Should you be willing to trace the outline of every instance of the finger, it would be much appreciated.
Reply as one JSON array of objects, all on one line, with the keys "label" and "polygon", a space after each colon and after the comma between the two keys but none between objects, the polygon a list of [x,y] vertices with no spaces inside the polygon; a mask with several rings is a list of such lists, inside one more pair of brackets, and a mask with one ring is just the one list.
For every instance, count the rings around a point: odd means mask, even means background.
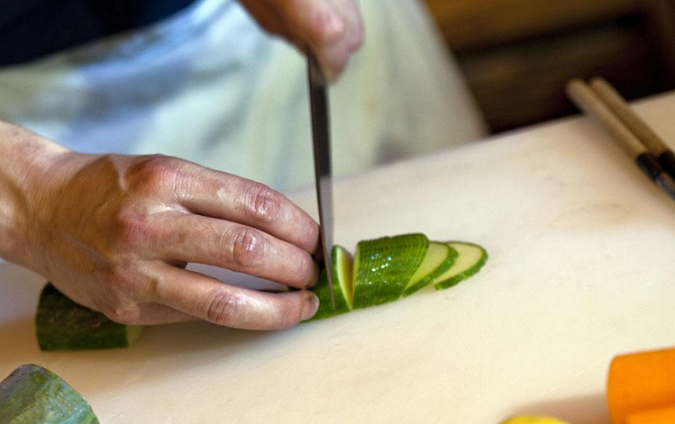
[{"label": "finger", "polygon": [[331,80],[337,79],[344,71],[349,61],[352,54],[361,47],[364,37],[364,30],[362,18],[357,4],[352,0],[325,0],[333,5],[333,8],[343,23],[344,29],[342,36],[330,41],[322,43],[310,43],[310,47],[315,51],[324,70],[327,77]]},{"label": "finger", "polygon": [[240,0],[240,2],[255,19],[260,26],[269,33],[281,36],[292,42],[297,41],[292,39],[292,33],[288,28],[285,22],[279,18],[279,11],[269,3],[265,1],[257,0]]},{"label": "finger", "polygon": [[169,324],[181,322],[186,322],[198,320],[198,318],[175,309],[168,306],[157,303],[143,303],[138,305],[137,315],[132,323],[135,325],[150,325]]},{"label": "finger", "polygon": [[178,202],[185,208],[195,213],[238,223],[259,229],[275,237],[295,245],[309,253],[313,253],[318,249],[319,231],[318,224],[305,212],[281,194],[262,184],[232,175],[193,165],[191,170],[180,175],[175,191]]},{"label": "finger", "polygon": [[329,0],[333,2],[335,10],[339,13],[346,25],[345,35],[347,45],[351,52],[355,52],[362,47],[365,37],[365,29],[362,15],[357,1],[353,0]]},{"label": "finger", "polygon": [[347,41],[351,35],[352,28],[338,8],[341,4],[336,5],[332,2],[327,0],[269,0],[278,4],[282,19],[288,22],[288,26],[297,34],[296,38],[301,40],[300,49],[309,48],[317,58],[326,77],[330,80],[335,80],[343,71],[349,59],[351,53]]},{"label": "finger", "polygon": [[254,228],[227,221],[191,214],[174,212],[162,214],[154,225],[159,229],[152,247],[156,259],[185,261],[212,265],[270,280],[296,288],[305,288],[314,284],[318,278],[318,267],[309,253],[290,243],[286,242]]},{"label": "finger", "polygon": [[155,297],[156,301],[195,317],[220,325],[235,328],[253,330],[276,330],[290,327],[310,318],[315,314],[318,307],[318,299],[312,292],[303,291],[275,294],[253,291],[228,285],[200,274],[167,266],[155,288]]}]

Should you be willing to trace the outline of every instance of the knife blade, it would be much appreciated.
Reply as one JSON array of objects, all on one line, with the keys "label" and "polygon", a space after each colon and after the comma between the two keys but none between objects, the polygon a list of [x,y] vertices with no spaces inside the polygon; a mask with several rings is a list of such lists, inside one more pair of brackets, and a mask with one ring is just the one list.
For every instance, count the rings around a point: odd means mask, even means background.
[{"label": "knife blade", "polygon": [[322,251],[325,264],[332,309],[335,305],[331,258],[330,254],[333,243],[333,209],[332,176],[329,113],[329,102],[327,90],[327,82],[321,72],[317,60],[309,50],[307,54],[308,62],[309,87],[313,142],[315,177],[317,194]]}]

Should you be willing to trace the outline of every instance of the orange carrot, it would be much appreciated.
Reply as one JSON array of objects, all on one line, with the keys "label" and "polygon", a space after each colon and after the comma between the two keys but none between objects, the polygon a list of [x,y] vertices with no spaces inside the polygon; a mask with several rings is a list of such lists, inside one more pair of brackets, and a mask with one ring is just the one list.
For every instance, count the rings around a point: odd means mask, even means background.
[{"label": "orange carrot", "polygon": [[[629,421],[630,416],[637,414],[635,418],[630,419],[642,420],[647,419],[638,415],[657,410],[664,410],[663,414],[670,414],[663,408],[675,407],[675,349],[668,350],[652,351],[619,356],[615,357],[610,367],[608,379],[607,395],[609,411],[614,424],[658,423],[662,421]],[[669,424],[675,423],[672,419]]]},{"label": "orange carrot", "polygon": [[652,410],[644,412],[635,413],[629,416],[627,420],[627,424],[671,424],[675,423],[675,406],[665,408]]}]

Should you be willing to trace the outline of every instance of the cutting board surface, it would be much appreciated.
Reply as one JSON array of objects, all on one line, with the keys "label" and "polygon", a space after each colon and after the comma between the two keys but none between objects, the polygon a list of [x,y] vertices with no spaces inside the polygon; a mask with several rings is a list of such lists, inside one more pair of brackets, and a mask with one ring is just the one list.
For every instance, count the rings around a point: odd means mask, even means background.
[{"label": "cutting board surface", "polygon": [[[102,423],[301,423],[434,423],[495,424],[512,415],[523,413],[550,414],[581,424],[607,424],[603,389],[609,362],[618,353],[675,345],[675,260],[675,203],[653,186],[602,131],[586,119],[570,119],[381,169],[336,183],[336,241],[353,251],[359,239],[421,231],[436,240],[465,240],[481,243],[491,256],[481,274],[445,292],[426,290],[399,302],[284,331],[265,333],[236,331],[201,323],[152,327],[132,349],[96,352],[40,353],[34,336],[33,315],[43,279],[12,264],[0,264],[0,378],[22,363],[37,363],[55,371],[88,398]],[[675,110],[675,96],[671,95],[641,103],[637,109],[665,137],[675,138],[670,111]],[[313,193],[304,191],[291,198],[316,216]]]}]

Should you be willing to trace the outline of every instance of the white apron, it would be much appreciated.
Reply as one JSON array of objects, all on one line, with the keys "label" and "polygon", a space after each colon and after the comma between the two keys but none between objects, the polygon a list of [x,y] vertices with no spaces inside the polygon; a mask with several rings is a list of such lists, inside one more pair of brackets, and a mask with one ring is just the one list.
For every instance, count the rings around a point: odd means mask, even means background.
[{"label": "white apron", "polygon": [[[118,35],[26,64],[0,69],[0,118],[18,124],[80,152],[159,153],[181,157],[214,168],[263,182],[283,192],[313,183],[313,169],[306,66],[303,56],[283,41],[266,36],[234,0],[202,0],[174,16],[142,30]],[[484,126],[458,74],[419,0],[365,0],[360,3],[366,24],[366,45],[352,60],[344,79],[331,88],[331,101],[334,169],[339,176],[359,172],[386,161],[434,151],[484,136]]]}]

